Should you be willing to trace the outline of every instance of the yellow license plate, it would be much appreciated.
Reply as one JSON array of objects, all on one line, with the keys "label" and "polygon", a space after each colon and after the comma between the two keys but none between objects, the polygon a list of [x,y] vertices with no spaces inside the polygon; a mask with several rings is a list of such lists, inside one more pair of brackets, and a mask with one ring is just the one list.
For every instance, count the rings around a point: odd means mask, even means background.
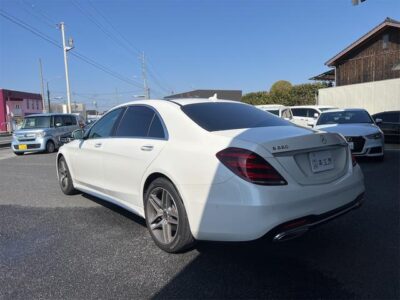
[{"label": "yellow license plate", "polygon": [[25,144],[20,144],[18,149],[21,150],[27,150],[27,145]]}]

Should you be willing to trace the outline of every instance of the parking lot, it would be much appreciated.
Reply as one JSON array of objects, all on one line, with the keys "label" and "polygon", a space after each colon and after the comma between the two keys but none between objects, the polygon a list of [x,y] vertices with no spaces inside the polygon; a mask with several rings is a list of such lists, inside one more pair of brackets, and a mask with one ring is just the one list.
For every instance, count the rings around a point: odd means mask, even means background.
[{"label": "parking lot", "polygon": [[9,149],[0,149],[0,299],[16,299],[39,298],[51,299],[66,298],[84,299],[93,298],[235,298],[330,298],[335,299],[354,298],[399,299],[400,245],[399,203],[400,199],[400,151],[395,147],[387,151],[384,163],[363,160],[359,162],[365,175],[366,191],[365,203],[361,208],[320,227],[298,239],[278,244],[263,240],[250,243],[198,243],[195,249],[183,254],[168,254],[156,247],[147,231],[143,220],[117,207],[87,195],[64,196],[59,189],[55,169],[55,154],[34,154],[15,157]]}]

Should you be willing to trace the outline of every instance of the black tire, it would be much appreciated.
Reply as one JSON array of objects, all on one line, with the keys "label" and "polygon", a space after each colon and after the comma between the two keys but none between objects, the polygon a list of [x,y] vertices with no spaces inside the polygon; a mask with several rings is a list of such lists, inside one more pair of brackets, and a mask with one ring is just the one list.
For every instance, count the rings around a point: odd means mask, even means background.
[{"label": "black tire", "polygon": [[[192,247],[195,241],[191,233],[186,211],[180,196],[173,184],[165,178],[160,177],[154,180],[147,189],[144,199],[144,207],[146,220],[146,224],[153,240],[159,248],[170,253],[179,253]],[[159,196],[155,198],[159,200],[155,200],[154,196],[161,192],[164,196],[164,190],[169,194],[165,197],[161,195],[161,198],[170,200],[161,200]],[[164,234],[167,229],[169,225],[169,234]],[[162,204],[168,202],[172,205]]]},{"label": "black tire", "polygon": [[53,141],[49,140],[46,144],[46,152],[49,153],[53,153],[55,150],[55,145]]},{"label": "black tire", "polygon": [[374,160],[378,162],[383,162],[384,160],[384,155],[380,156],[374,157]]},{"label": "black tire", "polygon": [[58,161],[58,179],[60,187],[63,193],[67,195],[72,195],[77,193],[77,190],[74,188],[72,179],[70,174],[69,169],[64,157],[62,156],[61,156]]},{"label": "black tire", "polygon": [[14,154],[18,156],[21,156],[25,153],[23,152],[14,152]]}]

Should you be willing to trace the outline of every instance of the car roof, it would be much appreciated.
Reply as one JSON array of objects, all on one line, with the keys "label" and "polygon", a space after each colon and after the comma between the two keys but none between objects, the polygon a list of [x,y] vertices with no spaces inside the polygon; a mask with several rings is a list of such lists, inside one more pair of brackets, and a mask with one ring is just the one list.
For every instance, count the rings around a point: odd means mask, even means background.
[{"label": "car roof", "polygon": [[400,113],[400,110],[390,110],[392,111],[388,111],[378,112],[373,115],[388,113]]},{"label": "car roof", "polygon": [[349,108],[345,109],[334,109],[322,112],[320,113],[322,114],[335,112],[339,112],[354,111],[363,111],[368,112],[364,109],[360,108]]},{"label": "car roof", "polygon": [[255,107],[262,109],[275,109],[286,108],[286,106],[278,104],[271,104],[267,105],[256,105]]},{"label": "car roof", "polygon": [[316,109],[321,108],[335,108],[334,106],[324,105],[301,105],[299,106],[290,106],[290,108],[318,108]]},{"label": "car roof", "polygon": [[159,104],[171,103],[173,105],[185,106],[185,105],[201,103],[214,103],[218,102],[223,103],[233,103],[246,104],[239,101],[227,100],[217,99],[193,98],[184,98],[180,99],[164,99],[166,100],[158,99],[154,99],[138,100],[132,101],[118,105],[117,107],[119,107],[138,104],[149,105],[153,106]]},{"label": "car roof", "polygon": [[45,116],[49,116],[64,115],[73,116],[77,116],[77,115],[70,113],[72,114],[66,113],[41,113],[37,114],[31,114],[24,117],[32,117]]}]

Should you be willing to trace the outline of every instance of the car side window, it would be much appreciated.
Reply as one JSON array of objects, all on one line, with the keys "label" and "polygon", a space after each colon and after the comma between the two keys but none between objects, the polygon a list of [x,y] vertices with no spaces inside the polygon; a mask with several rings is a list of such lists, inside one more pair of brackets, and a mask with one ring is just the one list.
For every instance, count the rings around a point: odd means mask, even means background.
[{"label": "car side window", "polygon": [[57,128],[63,126],[63,120],[62,116],[58,115],[54,116],[54,126]]},{"label": "car side window", "polygon": [[318,111],[314,109],[308,109],[307,112],[307,116],[310,118],[314,118],[314,114],[317,113],[319,115]]},{"label": "car side window", "polygon": [[63,126],[69,126],[73,125],[72,122],[72,116],[66,115],[61,117],[63,118]]},{"label": "car side window", "polygon": [[291,118],[290,111],[289,109],[285,109],[282,113],[282,117],[285,118],[291,119],[289,118]]},{"label": "car side window", "polygon": [[165,134],[163,125],[160,119],[157,114],[155,114],[152,122],[148,133],[148,137],[157,138],[161,138],[159,139],[165,138]]},{"label": "car side window", "polygon": [[108,113],[96,122],[91,129],[88,135],[88,139],[103,138],[105,138],[111,136],[113,132],[114,128],[119,117],[124,108],[118,108]]},{"label": "car side window", "polygon": [[307,117],[307,109],[299,108],[296,108],[292,109],[292,112],[294,116],[301,117]]},{"label": "car side window", "polygon": [[380,116],[375,117],[377,118],[381,118],[383,122],[388,123],[395,123],[399,122],[398,114],[394,112],[387,112],[389,113],[385,113]]},{"label": "car side window", "polygon": [[[148,107],[139,105],[135,105],[133,106],[129,106],[125,112],[117,129],[115,135],[119,137],[148,137],[156,114],[154,110]],[[153,127],[156,128],[156,123]]]}]

